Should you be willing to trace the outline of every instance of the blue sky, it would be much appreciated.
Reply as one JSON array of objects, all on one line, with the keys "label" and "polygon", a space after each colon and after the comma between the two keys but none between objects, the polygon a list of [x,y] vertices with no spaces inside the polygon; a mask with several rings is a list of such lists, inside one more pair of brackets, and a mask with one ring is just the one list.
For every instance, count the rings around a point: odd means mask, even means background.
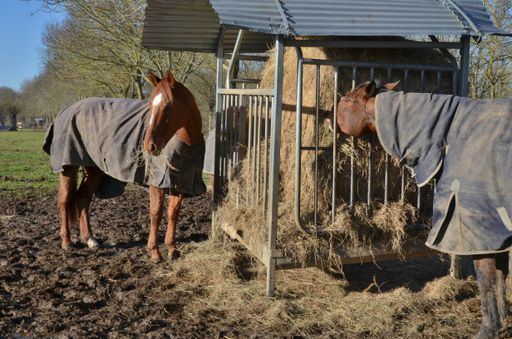
[{"label": "blue sky", "polygon": [[41,3],[36,0],[25,1],[19,0],[0,0],[0,86],[7,86],[19,91],[22,81],[31,79],[41,72],[42,68],[42,52],[43,46],[42,39],[44,30],[47,25],[51,23],[61,22],[64,17],[63,13],[51,13],[41,10]]}]

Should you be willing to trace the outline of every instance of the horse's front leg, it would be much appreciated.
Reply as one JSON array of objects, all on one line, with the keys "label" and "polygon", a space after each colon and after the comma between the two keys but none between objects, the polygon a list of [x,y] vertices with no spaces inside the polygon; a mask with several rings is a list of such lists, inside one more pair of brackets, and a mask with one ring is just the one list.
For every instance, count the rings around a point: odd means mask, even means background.
[{"label": "horse's front leg", "polygon": [[75,222],[77,213],[76,208],[75,194],[76,186],[76,180],[78,167],[74,166],[65,166],[59,177],[59,199],[60,221],[60,226],[61,248],[68,251],[72,244],[70,233],[69,225]]},{"label": "horse's front leg", "polygon": [[497,283],[496,279],[497,275],[496,262],[496,258],[494,254],[489,255],[477,255],[473,256],[473,261],[480,292],[482,319],[479,331],[476,338],[480,339],[496,337],[501,327],[500,315],[499,312],[497,298]]},{"label": "horse's front leg", "polygon": [[94,193],[99,186],[103,177],[103,172],[98,167],[92,166],[84,166],[84,175],[77,192],[77,200],[80,224],[80,234],[81,242],[85,244],[90,248],[95,248],[98,246],[98,242],[94,239],[90,225],[89,208]]},{"label": "horse's front leg", "polygon": [[165,238],[165,244],[168,249],[168,259],[174,259],[179,257],[180,253],[177,248],[175,238],[176,226],[183,198],[183,194],[179,194],[171,193],[169,198],[168,215],[168,226]]},{"label": "horse's front leg", "polygon": [[163,213],[164,195],[165,195],[164,190],[156,187],[150,186],[149,190],[150,204],[150,231],[147,246],[150,255],[151,261],[155,262],[160,262],[162,258],[158,249],[157,238],[159,225],[161,221]]}]

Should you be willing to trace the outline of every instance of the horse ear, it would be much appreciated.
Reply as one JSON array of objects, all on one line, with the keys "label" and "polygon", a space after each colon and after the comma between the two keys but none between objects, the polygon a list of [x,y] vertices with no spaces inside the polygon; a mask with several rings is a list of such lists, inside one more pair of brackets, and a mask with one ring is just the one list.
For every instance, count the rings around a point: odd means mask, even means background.
[{"label": "horse ear", "polygon": [[166,75],[164,79],[172,86],[174,85],[176,80],[175,79],[171,72],[169,70],[166,74]]},{"label": "horse ear", "polygon": [[368,97],[370,97],[375,96],[378,92],[378,88],[376,82],[373,80],[370,81],[364,84],[363,90],[365,95]]},{"label": "horse ear", "polygon": [[162,80],[152,72],[151,71],[148,75],[148,79],[153,86],[155,86]]},{"label": "horse ear", "polygon": [[384,87],[388,90],[395,90],[398,86],[400,83],[400,81],[395,81],[397,82],[389,83],[385,84]]}]

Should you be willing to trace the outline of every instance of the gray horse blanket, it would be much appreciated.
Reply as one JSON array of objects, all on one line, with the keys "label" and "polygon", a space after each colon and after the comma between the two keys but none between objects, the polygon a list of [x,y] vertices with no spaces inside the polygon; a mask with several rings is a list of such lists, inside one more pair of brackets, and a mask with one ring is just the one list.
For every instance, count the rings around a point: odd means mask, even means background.
[{"label": "gray horse blanket", "polygon": [[159,156],[146,156],[143,151],[143,140],[149,113],[148,101],[144,100],[101,98],[89,98],[77,102],[60,112],[52,125],[48,129],[43,149],[50,155],[50,163],[54,173],[62,172],[64,165],[98,166],[106,175],[97,192],[97,196],[106,198],[116,196],[123,192],[124,183],[131,182],[146,186],[153,186],[166,189],[174,193],[181,193],[187,196],[196,196],[205,192],[206,188],[202,179],[202,171],[205,149],[204,141],[197,145],[187,145],[177,135],[173,136]]},{"label": "gray horse blanket", "polygon": [[437,189],[434,195],[433,225],[426,244],[430,247],[443,252],[462,255],[495,253],[509,250],[512,245],[512,181],[509,177],[512,172],[512,100],[477,100],[448,95],[394,92],[390,91],[379,94],[376,99],[376,124],[379,140],[387,152],[401,159],[412,171],[418,186],[422,186],[435,176],[437,180]]}]

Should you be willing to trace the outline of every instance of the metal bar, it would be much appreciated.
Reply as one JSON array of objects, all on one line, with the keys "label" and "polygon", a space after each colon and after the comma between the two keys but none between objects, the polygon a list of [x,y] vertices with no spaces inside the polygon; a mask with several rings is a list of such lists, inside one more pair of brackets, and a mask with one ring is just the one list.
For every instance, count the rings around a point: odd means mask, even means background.
[{"label": "metal bar", "polygon": [[331,212],[331,222],[333,223],[335,222],[336,208],[336,188],[337,166],[337,91],[338,87],[339,67],[335,67],[334,73],[333,104],[333,133],[332,162],[332,189]]},{"label": "metal bar", "polygon": [[[252,162],[253,146],[252,142],[253,122],[253,96],[249,96],[249,110],[247,119],[248,121],[248,137],[247,135],[248,145],[246,159],[246,165],[249,166],[249,178],[253,177],[252,176]],[[248,180],[250,181],[245,183],[246,187],[246,193],[248,198],[252,193],[252,180]]]},{"label": "metal bar", "polygon": [[[216,132],[215,130],[214,170],[213,181],[214,179],[213,188],[214,212],[220,201],[221,186],[220,185],[220,164],[219,160],[220,152],[220,122],[222,106],[222,97],[219,91],[222,87],[223,69],[223,51],[224,27],[221,27],[219,32],[216,55],[216,88],[215,119]],[[216,236],[214,235],[216,227],[212,227],[212,237]],[[211,219],[215,221],[215,218]]]},{"label": "metal bar", "polygon": [[401,166],[401,201],[405,201],[405,175],[406,175],[405,171],[405,167],[403,166]]},{"label": "metal bar", "polygon": [[284,55],[283,36],[276,36],[275,51],[276,49],[275,58],[274,99],[271,126],[270,182],[267,217],[268,231],[268,260],[266,264],[267,268],[267,296],[272,297],[275,291],[275,266],[276,268],[275,254],[277,235],[278,196],[279,188],[279,168],[280,158],[281,128],[283,80],[283,63]]},{"label": "metal bar", "polygon": [[261,128],[262,106],[262,98],[260,95],[258,98],[257,122],[256,145],[256,153],[257,151],[256,158],[256,200],[259,204],[259,198],[261,190],[261,151],[262,147],[261,142]]},{"label": "metal bar", "polygon": [[421,187],[417,186],[417,206],[416,206],[418,210],[418,214],[420,212],[421,202]]},{"label": "metal bar", "polygon": [[221,155],[222,157],[221,162],[222,160],[221,170],[222,180],[223,186],[227,178],[227,157],[226,130],[227,122],[226,124],[227,114],[227,108],[229,105],[229,96],[223,96],[223,109],[221,129],[220,131],[221,135],[221,140],[222,150]]},{"label": "metal bar", "polygon": [[464,18],[471,27],[472,30],[480,37],[482,36],[482,32],[480,31],[475,23],[467,13],[459,6],[453,1],[451,0],[445,0],[445,2],[447,2],[449,7],[453,10],[457,12],[462,16],[464,17]]},{"label": "metal bar", "polygon": [[437,93],[440,93],[441,91],[442,73],[441,71],[437,71],[436,77],[436,81]]},{"label": "metal bar", "polygon": [[295,160],[294,195],[294,215],[295,223],[298,229],[305,234],[308,233],[301,223],[300,213],[301,207],[301,167],[302,163],[301,159],[302,143],[302,105],[303,83],[303,62],[302,64],[303,57],[302,50],[298,47],[296,48],[297,58],[297,85],[296,91],[297,95],[296,106],[296,112],[295,137],[296,135]]},{"label": "metal bar", "polygon": [[234,45],[230,60],[229,61],[226,79],[226,82],[225,87],[227,88],[231,88],[231,78],[234,64],[237,59],[238,54],[240,49],[244,34],[244,30],[240,29],[238,32],[237,38]]},{"label": "metal bar", "polygon": [[[249,55],[241,53],[239,53],[238,56],[238,60],[249,61],[257,61],[264,62],[268,61],[268,56],[256,55]],[[232,53],[225,53],[225,56],[231,59]]]},{"label": "metal bar", "polygon": [[257,168],[257,153],[258,149],[257,140],[257,126],[258,104],[258,97],[255,97],[253,103],[254,107],[253,108],[253,127],[252,136],[253,152],[251,162],[251,170],[252,168],[251,177],[251,182],[252,188],[251,193],[253,200],[256,199],[257,194],[256,193],[257,188],[256,185],[256,178],[258,169]]},{"label": "metal bar", "polygon": [[265,96],[265,113],[264,136],[264,172],[263,195],[263,206],[266,206],[267,201],[268,187],[268,135],[269,131],[268,127],[269,119],[269,96]]},{"label": "metal bar", "polygon": [[320,66],[317,64],[316,69],[315,106],[316,110],[315,111],[315,125],[314,129],[315,133],[315,140],[314,163],[314,167],[315,171],[314,176],[314,224],[317,228],[318,210],[318,158],[319,136],[319,122],[320,88]]},{"label": "metal bar", "polygon": [[[384,174],[384,204],[388,204],[389,194],[389,155],[386,151],[385,153]],[[392,68],[387,68],[387,72],[386,76],[387,78],[387,82],[391,82],[392,72]]]},{"label": "metal bar", "polygon": [[388,196],[389,176],[389,156],[386,152],[385,156],[384,173],[384,204],[387,204],[388,202]]},{"label": "metal bar", "polygon": [[452,71],[451,74],[452,79],[451,90],[451,94],[456,95],[457,93],[458,88],[457,87],[457,73],[456,71]]},{"label": "metal bar", "polygon": [[425,72],[423,69],[420,73],[420,92],[424,92],[425,86]]},{"label": "metal bar", "polygon": [[232,144],[233,122],[233,117],[235,105],[234,98],[236,98],[232,95],[230,95],[228,100],[228,104],[226,120],[226,150],[227,155],[226,159],[227,163],[227,180],[229,181],[232,176],[231,170],[232,166],[232,155],[233,151]]},{"label": "metal bar", "polygon": [[329,146],[321,146],[317,147],[313,146],[303,146],[302,145],[301,150],[306,151],[313,151],[318,149],[319,150],[331,150],[331,147]]},{"label": "metal bar", "polygon": [[368,161],[368,167],[367,172],[368,170],[367,181],[367,203],[369,208],[372,202],[372,153],[371,136],[368,141],[370,145],[369,144]]},{"label": "metal bar", "polygon": [[[356,140],[354,137],[350,137],[350,138],[352,142],[352,151],[350,155],[350,181],[349,185],[350,189],[349,204],[349,208],[352,212],[354,205],[354,196],[355,190],[354,192],[355,168],[355,164],[354,153],[356,150]],[[352,88],[353,90],[356,86],[357,74],[357,67],[352,67]]]},{"label": "metal bar", "polygon": [[334,47],[343,48],[417,48],[425,48],[432,49],[436,48],[441,49],[459,49],[462,45],[458,42],[427,42],[405,41],[349,41],[327,40],[323,39],[315,40],[300,40],[286,39],[286,45],[292,47],[323,47],[330,48]]},{"label": "metal bar", "polygon": [[331,66],[347,67],[372,68],[387,68],[407,70],[435,70],[451,71],[455,68],[453,66],[443,65],[435,65],[413,64],[394,64],[371,62],[362,62],[350,61],[332,60],[309,59],[304,59],[304,64],[312,65]]},{"label": "metal bar", "polygon": [[222,88],[224,89],[219,89],[219,94],[241,95],[260,95],[273,96],[275,92],[271,89],[238,89],[234,88],[228,89]]},{"label": "metal bar", "polygon": [[468,96],[469,92],[469,84],[468,79],[469,75],[470,43],[470,36],[461,36],[461,43],[462,45],[460,49],[460,54],[461,58],[460,65],[460,91],[459,96]]}]

